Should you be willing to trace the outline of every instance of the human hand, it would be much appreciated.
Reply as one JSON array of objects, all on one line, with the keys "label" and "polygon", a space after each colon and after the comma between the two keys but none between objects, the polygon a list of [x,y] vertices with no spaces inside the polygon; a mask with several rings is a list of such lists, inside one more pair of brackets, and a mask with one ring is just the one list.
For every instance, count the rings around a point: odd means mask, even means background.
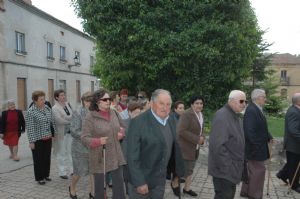
[{"label": "human hand", "polygon": [[137,188],[137,192],[143,195],[147,194],[148,192],[149,194],[148,186],[149,185],[145,184],[143,185],[142,185],[138,187]]},{"label": "human hand", "polygon": [[200,136],[198,144],[201,145],[205,144],[204,143],[204,139],[205,140],[204,136]]},{"label": "human hand", "polygon": [[120,131],[118,133],[118,140],[122,140],[125,136],[125,129],[121,127],[120,126]]},{"label": "human hand", "polygon": [[30,143],[29,146],[30,149],[34,150],[35,148],[35,144],[34,143]]},{"label": "human hand", "polygon": [[101,145],[105,145],[107,142],[108,137],[101,137],[100,140]]}]

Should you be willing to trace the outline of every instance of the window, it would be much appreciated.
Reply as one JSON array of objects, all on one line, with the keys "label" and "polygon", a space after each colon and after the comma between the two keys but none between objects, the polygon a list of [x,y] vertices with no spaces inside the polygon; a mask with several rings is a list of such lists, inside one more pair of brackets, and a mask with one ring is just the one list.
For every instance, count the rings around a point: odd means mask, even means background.
[{"label": "window", "polygon": [[80,80],[76,80],[76,99],[79,104],[81,101],[81,95],[80,84]]},{"label": "window", "polygon": [[94,57],[92,56],[90,56],[90,68],[92,69],[94,65]]},{"label": "window", "polygon": [[52,60],[54,60],[53,53],[53,43],[49,42],[47,42],[47,59]]},{"label": "window", "polygon": [[75,57],[78,59],[75,59],[75,64],[80,64],[80,52],[76,51],[75,52]]},{"label": "window", "polygon": [[59,89],[63,89],[66,93],[66,80],[59,80]]},{"label": "window", "polygon": [[25,55],[28,53],[25,50],[25,35],[24,33],[16,32],[16,53]]},{"label": "window", "polygon": [[66,51],[65,47],[61,46],[60,47],[60,61],[62,62],[66,62]]},{"label": "window", "polygon": [[286,70],[282,70],[281,73],[280,80],[282,81],[286,81],[287,77],[287,71]]},{"label": "window", "polygon": [[287,89],[283,88],[284,89],[281,89],[280,93],[282,98],[287,98]]},{"label": "window", "polygon": [[0,0],[0,11],[5,11],[4,5],[4,1],[2,0]]},{"label": "window", "polygon": [[94,89],[95,84],[94,86],[94,81],[91,81],[91,91],[94,92],[95,88]]}]

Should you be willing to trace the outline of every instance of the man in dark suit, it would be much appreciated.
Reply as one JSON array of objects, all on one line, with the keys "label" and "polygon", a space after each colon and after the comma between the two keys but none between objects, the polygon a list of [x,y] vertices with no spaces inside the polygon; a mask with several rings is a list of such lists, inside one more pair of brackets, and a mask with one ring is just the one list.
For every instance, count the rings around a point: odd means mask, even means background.
[{"label": "man in dark suit", "polygon": [[[292,98],[292,104],[287,111],[285,118],[285,131],[284,142],[286,150],[287,166],[286,164],[288,171],[288,177],[289,183],[293,190],[294,190],[299,193],[300,193],[299,175],[299,171],[297,174],[295,173],[299,163],[300,159],[300,93],[295,93]],[[295,177],[294,181],[293,182],[294,175]]]},{"label": "man in dark suit", "polygon": [[254,89],[251,94],[252,103],[249,104],[246,109],[243,122],[243,125],[245,137],[245,153],[249,174],[248,183],[243,182],[241,192],[241,196],[247,197],[255,199],[261,199],[263,195],[263,190],[265,177],[265,173],[266,169],[264,161],[270,158],[269,151],[268,142],[273,139],[270,133],[269,133],[266,119],[263,112],[263,107],[266,101],[266,95],[264,90],[260,89]]},{"label": "man in dark suit", "polygon": [[142,114],[131,120],[128,130],[127,139],[127,156],[129,175],[129,194],[130,198],[138,199],[143,198],[158,199],[162,199],[164,195],[167,165],[172,152],[173,145],[174,145],[176,165],[176,172],[178,176],[183,176],[183,163],[178,143],[176,141],[176,122],[174,118],[169,116],[171,105],[171,97],[168,91],[161,89],[156,89],[151,96],[151,108]]}]

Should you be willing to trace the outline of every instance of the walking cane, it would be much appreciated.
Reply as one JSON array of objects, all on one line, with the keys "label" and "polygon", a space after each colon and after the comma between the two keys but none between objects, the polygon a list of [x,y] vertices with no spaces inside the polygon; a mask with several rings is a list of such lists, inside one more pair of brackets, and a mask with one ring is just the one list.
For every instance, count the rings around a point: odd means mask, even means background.
[{"label": "walking cane", "polygon": [[104,143],[103,148],[103,169],[104,183],[104,199],[107,199],[106,186],[106,150],[105,152],[106,148],[106,146]]},{"label": "walking cane", "polygon": [[288,194],[291,192],[292,186],[296,177],[297,174],[299,170],[300,165],[300,161],[299,161],[296,171],[294,174],[291,185],[289,182],[289,189]]},{"label": "walking cane", "polygon": [[269,151],[269,155],[268,168],[268,172],[267,187],[267,195],[269,195],[270,183],[270,179],[271,173],[270,169],[272,154],[272,148],[273,142],[271,141],[269,145],[268,143]]}]

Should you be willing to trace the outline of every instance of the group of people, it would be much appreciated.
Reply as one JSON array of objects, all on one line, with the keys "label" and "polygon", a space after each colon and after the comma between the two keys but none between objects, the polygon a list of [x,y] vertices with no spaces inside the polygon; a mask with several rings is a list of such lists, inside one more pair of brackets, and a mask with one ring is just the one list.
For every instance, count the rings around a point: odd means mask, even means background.
[{"label": "group of people", "polygon": [[[113,199],[125,199],[127,193],[132,199],[147,198],[158,199],[163,198],[167,178],[171,179],[171,187],[175,196],[180,196],[182,192],[190,196],[196,197],[197,193],[191,189],[193,171],[199,155],[200,146],[204,144],[205,140],[203,107],[204,103],[203,97],[196,95],[190,96],[189,107],[186,111],[183,101],[174,102],[174,112],[171,111],[172,99],[169,91],[162,89],[158,89],[153,92],[150,101],[145,92],[139,92],[136,98],[128,100],[128,89],[123,89],[119,92],[109,92],[103,88],[93,92],[87,92],[82,95],[82,106],[78,109],[74,110],[66,100],[65,91],[60,89],[54,92],[55,104],[52,108],[50,104],[45,101],[45,93],[41,91],[33,91],[32,96],[33,103],[26,113],[25,121],[21,111],[15,109],[14,101],[8,101],[8,110],[2,113],[1,122],[1,136],[9,147],[12,159],[18,162],[17,150],[19,136],[25,131],[25,123],[29,142],[29,146],[32,151],[35,179],[41,186],[51,180],[50,175],[51,154],[52,142],[58,166],[58,175],[63,179],[68,179],[71,175],[71,182],[68,190],[70,198],[77,199],[77,193],[76,186],[81,176],[89,176],[89,198],[106,198],[106,177],[111,175]],[[270,157],[270,151],[269,147],[273,140],[268,128],[263,108],[266,102],[266,92],[261,89],[254,89],[251,94],[251,103],[247,104],[246,95],[243,91],[235,90],[230,92],[227,103],[215,113],[212,123],[209,140],[208,169],[208,174],[212,176],[215,193],[215,199],[233,199],[236,191],[236,185],[243,181],[240,195],[244,197],[259,199],[263,197],[263,192],[266,168],[265,163]],[[300,93],[295,93],[292,99],[293,104],[287,111],[285,122],[285,147],[287,155],[287,164],[276,176],[289,184],[293,190],[300,192],[299,175],[296,171],[300,164],[299,144],[300,130]],[[180,189],[180,183],[184,183],[184,188]]]}]

